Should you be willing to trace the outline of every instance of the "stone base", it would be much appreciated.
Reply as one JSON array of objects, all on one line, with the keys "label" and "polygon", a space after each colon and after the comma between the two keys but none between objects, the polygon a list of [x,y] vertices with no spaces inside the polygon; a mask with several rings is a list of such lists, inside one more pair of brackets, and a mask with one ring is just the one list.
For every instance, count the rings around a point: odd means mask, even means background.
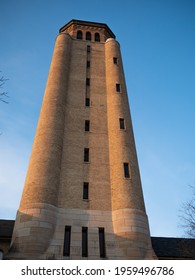
[{"label": "stone base", "polygon": [[[8,259],[78,259],[85,259],[96,260],[100,259],[99,242],[99,228],[104,228],[105,234],[106,259],[110,260],[131,259],[152,259],[156,258],[152,248],[151,243],[147,217],[143,212],[138,210],[124,209],[113,211],[87,210],[58,208],[50,205],[40,204],[33,204],[34,208],[18,212],[16,221],[10,250],[7,256]],[[66,257],[63,254],[65,226],[71,226],[70,256]],[[88,257],[82,257],[82,227],[88,227]]]}]

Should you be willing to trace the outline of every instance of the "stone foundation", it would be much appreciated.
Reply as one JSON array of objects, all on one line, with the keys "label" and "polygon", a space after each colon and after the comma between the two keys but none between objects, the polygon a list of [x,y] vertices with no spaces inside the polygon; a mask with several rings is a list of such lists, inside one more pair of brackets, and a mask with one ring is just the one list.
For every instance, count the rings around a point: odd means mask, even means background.
[{"label": "stone foundation", "polygon": [[[124,209],[113,211],[67,209],[59,208],[49,205],[40,203],[35,206],[40,208],[32,208],[22,212],[18,212],[12,242],[11,249],[8,257],[16,259],[93,259],[100,259],[99,238],[99,228],[104,228],[105,232],[105,243],[106,255],[105,259],[153,259],[154,255],[152,250],[147,218],[143,212],[138,210]],[[65,226],[71,226],[70,256],[63,256],[64,238]],[[82,257],[82,227],[88,227],[88,257]]]}]

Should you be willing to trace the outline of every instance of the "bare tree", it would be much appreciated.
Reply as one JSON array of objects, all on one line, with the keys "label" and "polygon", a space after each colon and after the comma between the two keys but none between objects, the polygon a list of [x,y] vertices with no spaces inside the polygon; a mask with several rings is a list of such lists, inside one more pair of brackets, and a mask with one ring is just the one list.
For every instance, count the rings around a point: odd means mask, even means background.
[{"label": "bare tree", "polygon": [[191,186],[190,186],[192,189],[192,198],[188,201],[184,203],[183,204],[180,211],[181,214],[179,215],[180,219],[180,225],[184,230],[185,233],[188,237],[195,238],[195,187]]},{"label": "bare tree", "polygon": [[6,100],[9,98],[8,92],[4,91],[3,89],[5,82],[9,79],[4,78],[4,76],[0,76],[0,101],[1,101],[7,104],[10,103]]}]

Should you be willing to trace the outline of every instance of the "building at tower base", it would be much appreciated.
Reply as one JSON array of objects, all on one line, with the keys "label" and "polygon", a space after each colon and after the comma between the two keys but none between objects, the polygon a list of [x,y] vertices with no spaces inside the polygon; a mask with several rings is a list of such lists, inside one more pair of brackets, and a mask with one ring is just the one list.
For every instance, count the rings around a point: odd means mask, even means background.
[{"label": "building at tower base", "polygon": [[41,110],[33,146],[24,188],[14,227],[11,246],[6,258],[15,259],[153,259],[157,257],[152,248],[148,222],[144,202],[129,107],[128,98],[119,43],[115,40],[115,36],[106,24],[75,20],[71,21],[61,28],[57,37]]}]

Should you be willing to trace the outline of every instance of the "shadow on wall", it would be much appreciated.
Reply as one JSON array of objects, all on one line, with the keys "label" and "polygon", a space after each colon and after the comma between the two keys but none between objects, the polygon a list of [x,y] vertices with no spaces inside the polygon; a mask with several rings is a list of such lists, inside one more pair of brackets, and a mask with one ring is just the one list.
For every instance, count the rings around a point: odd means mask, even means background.
[{"label": "shadow on wall", "polygon": [[[85,211],[78,209],[62,209],[58,208],[58,214],[56,207],[48,206],[41,209],[29,209],[31,215],[24,213],[18,212],[17,219],[17,223],[15,223],[12,239],[10,234],[9,242],[7,245],[11,243],[9,251],[5,250],[5,259],[92,259],[151,259],[155,257],[151,246],[150,239],[145,234],[132,232],[122,232],[117,235],[113,233],[113,229],[112,218],[110,212],[102,211]],[[43,218],[45,219],[43,223]]]},{"label": "shadow on wall", "polygon": [[42,203],[38,203],[35,208],[27,210],[23,212],[18,211],[16,220],[14,225],[12,238],[11,241],[10,248],[8,252],[5,257],[7,259],[23,259],[26,255],[28,259],[37,259],[38,256],[41,256],[42,253],[46,251],[50,240],[52,239],[55,227],[56,213],[56,207],[49,205],[43,205]]}]

